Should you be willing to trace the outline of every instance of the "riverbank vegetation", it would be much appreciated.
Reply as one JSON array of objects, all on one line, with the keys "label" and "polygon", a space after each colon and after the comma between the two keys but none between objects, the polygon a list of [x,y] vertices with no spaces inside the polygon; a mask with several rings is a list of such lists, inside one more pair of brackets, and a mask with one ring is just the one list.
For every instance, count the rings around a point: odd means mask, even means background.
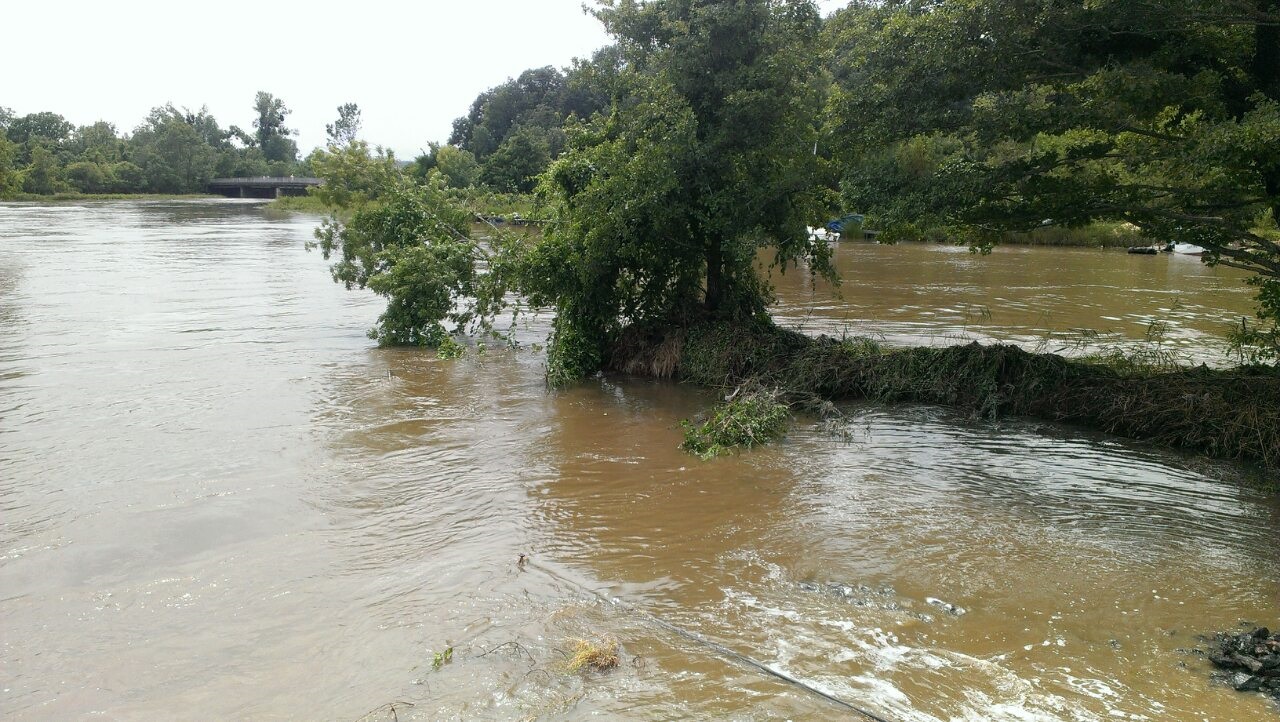
[{"label": "riverbank vegetation", "polygon": [[121,132],[105,120],[78,128],[57,113],[45,111],[16,117],[8,108],[0,107],[0,199],[12,200],[56,198],[77,194],[86,196],[151,195],[180,195],[204,193],[212,177],[308,175],[310,166],[298,158],[298,148],[285,124],[289,111],[282,101],[269,93],[259,92],[254,100],[252,133],[233,125],[223,129],[205,107],[195,112],[168,104],[154,108],[132,132]]},{"label": "riverbank vegetation", "polygon": [[924,403],[948,406],[985,419],[1018,416],[1072,423],[1168,447],[1187,449],[1213,457],[1258,462],[1271,469],[1280,468],[1280,374],[1265,366],[1232,369],[1178,368],[1162,363],[1121,362],[1106,358],[1069,359],[1006,345],[984,346],[977,344],[935,348],[887,348],[869,339],[812,337],[764,323],[732,324],[711,321],[675,330],[666,328],[630,329],[609,360],[610,370],[679,380],[729,390],[745,387],[779,391],[776,401],[814,413],[831,413],[833,402],[866,400],[881,403]]},{"label": "riverbank vegetation", "polygon": [[[483,95],[455,128],[455,145],[435,147],[406,171],[353,138],[312,160],[327,184],[314,192],[344,211],[323,224],[317,235],[340,283],[371,288],[388,297],[388,309],[371,335],[383,342],[438,346],[457,333],[492,332],[497,313],[534,307],[555,312],[547,359],[548,381],[561,385],[607,369],[733,388],[746,384],[780,394],[787,404],[862,399],[948,404],[988,417],[1013,414],[1068,421],[1213,455],[1277,463],[1280,452],[1276,361],[1280,353],[1280,236],[1274,223],[1280,199],[1280,96],[1273,66],[1261,61],[1280,52],[1270,14],[1231,0],[1132,4],[1107,1],[1024,12],[1006,0],[969,0],[953,3],[856,3],[824,21],[809,2],[659,0],[603,3],[594,11],[616,42],[566,74],[535,73]],[[776,328],[768,315],[773,296],[756,258],[766,248],[774,269],[836,279],[828,247],[805,232],[812,221],[851,208],[869,213],[887,241],[913,239],[934,228],[981,251],[1013,233],[1043,240],[1099,228],[1156,241],[1189,241],[1207,249],[1207,261],[1247,269],[1259,291],[1259,318],[1241,325],[1233,340],[1246,367],[1230,371],[1169,370],[1065,359],[1002,346],[884,350],[871,343],[811,339]],[[526,237],[498,233],[486,244],[469,238],[466,204],[493,190],[504,145],[530,143],[539,122],[548,148],[545,166],[502,188],[513,193],[534,187],[543,233]],[[1176,28],[1162,20],[1165,9],[1178,15]]]}]

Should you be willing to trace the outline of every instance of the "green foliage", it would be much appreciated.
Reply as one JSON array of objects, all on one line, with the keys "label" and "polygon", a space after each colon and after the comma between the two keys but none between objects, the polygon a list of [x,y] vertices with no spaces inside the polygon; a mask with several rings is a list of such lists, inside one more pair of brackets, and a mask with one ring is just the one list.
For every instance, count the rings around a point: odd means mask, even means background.
[{"label": "green foliage", "polygon": [[450,356],[458,346],[450,337],[451,333],[490,328],[490,321],[502,303],[504,288],[493,266],[488,274],[478,274],[477,265],[487,254],[469,235],[470,214],[447,200],[439,183],[419,185],[406,178],[395,177],[377,192],[377,200],[358,207],[345,223],[332,216],[315,233],[325,258],[339,257],[331,268],[334,280],[350,288],[368,288],[388,299],[388,307],[369,334],[383,345],[414,345],[438,348],[442,356]]},{"label": "green foliage", "polygon": [[608,87],[618,66],[619,56],[614,47],[599,51],[590,61],[576,60],[572,67],[563,71],[548,67],[526,70],[517,78],[481,93],[472,105],[469,114],[455,120],[449,144],[471,153],[483,169],[482,180],[498,191],[528,193],[536,184],[535,178],[563,151],[566,141],[564,125],[572,119],[587,119],[608,109],[612,98]]},{"label": "green foliage", "polygon": [[338,118],[334,123],[326,125],[326,132],[329,146],[340,147],[347,145],[357,139],[361,125],[361,113],[359,107],[354,103],[346,103],[337,108]]},{"label": "green foliage", "polygon": [[122,136],[111,123],[102,121],[76,128],[55,112],[39,112],[18,118],[5,108],[0,115],[0,195],[12,196],[25,189],[36,196],[78,191],[87,194],[132,194],[143,193],[186,194],[203,192],[213,176],[293,175],[306,169],[293,161],[297,151],[282,125],[287,109],[276,99],[266,96],[267,146],[260,147],[259,140],[235,126],[223,129],[205,107],[195,111],[168,104],[154,108],[132,134]]},{"label": "green foliage", "polygon": [[[967,0],[945,3],[853,3],[826,27],[826,42],[837,50],[828,129],[842,173],[841,189],[845,208],[867,211],[887,239],[917,237],[926,229],[941,229],[952,239],[987,248],[1008,232],[1027,232],[1047,226],[1077,228],[1101,221],[1129,224],[1153,242],[1189,242],[1209,249],[1206,261],[1244,268],[1265,278],[1280,278],[1280,250],[1275,225],[1280,207],[1280,8],[1264,0],[1166,0],[1159,2],[1026,3],[1019,0]],[[1259,293],[1259,321],[1262,338],[1273,330],[1278,311],[1266,293]]]},{"label": "green foliage", "polygon": [[357,208],[371,200],[376,199],[381,191],[390,186],[399,174],[393,156],[381,148],[371,149],[366,141],[354,140],[340,147],[332,146],[325,150],[317,149],[308,160],[315,174],[324,179],[324,184],[318,187],[311,188],[309,192],[326,206],[333,208]]},{"label": "green foliage", "polygon": [[9,141],[19,145],[25,145],[34,140],[42,140],[48,144],[57,144],[67,139],[75,127],[61,115],[50,112],[39,112],[13,119],[8,122],[5,133]]},{"label": "green foliage", "polygon": [[202,191],[213,176],[217,152],[202,136],[196,125],[189,121],[186,115],[171,106],[153,109],[145,125],[136,130],[131,140],[132,161],[142,169],[145,190],[161,193],[186,193]]},{"label": "green foliage", "polygon": [[1257,312],[1258,323],[1250,324],[1247,319],[1242,318],[1239,326],[1232,329],[1228,334],[1229,351],[1243,364],[1274,364],[1280,360],[1280,279],[1255,276],[1249,279],[1250,283],[1258,287],[1259,308]]},{"label": "green foliage", "polygon": [[[0,137],[0,198],[6,198],[20,191],[22,187],[22,179],[20,173],[15,166],[16,146],[5,137]],[[0,107],[0,111],[6,110]]]},{"label": "green foliage", "polygon": [[61,189],[60,176],[60,171],[53,153],[43,144],[37,144],[30,150],[30,164],[25,171],[23,181],[23,190],[29,193],[42,194],[51,194]]},{"label": "green foliage", "polygon": [[437,652],[433,654],[432,663],[433,670],[440,670],[443,666],[452,662],[454,648],[451,646],[445,648],[442,652]]},{"label": "green foliage", "polygon": [[448,185],[452,188],[469,188],[475,186],[480,182],[482,169],[479,163],[471,152],[450,145],[438,146],[435,155],[435,167],[443,176]]},{"label": "green foliage", "polygon": [[114,189],[115,181],[111,172],[111,166],[89,161],[77,161],[66,166],[64,173],[67,182],[79,192],[92,194],[107,193]]},{"label": "green foliage", "polygon": [[449,197],[472,212],[481,215],[509,218],[517,214],[525,218],[537,217],[536,199],[531,195],[495,192],[483,186],[475,186],[464,188],[456,188],[451,186],[448,190]]},{"label": "green foliage", "polygon": [[483,181],[500,192],[529,193],[535,188],[537,176],[549,165],[552,154],[546,132],[532,127],[524,127],[507,137],[484,163]]},{"label": "green foliage", "polygon": [[739,387],[728,400],[712,409],[701,423],[682,420],[684,438],[681,448],[706,460],[727,452],[736,447],[750,447],[776,440],[785,434],[790,418],[788,405],[780,401],[780,391],[759,389],[745,390]]},{"label": "green foliage", "polygon": [[256,95],[254,105],[256,117],[253,123],[257,145],[268,162],[292,163],[297,160],[297,144],[288,137],[293,131],[284,126],[286,117],[291,111],[286,108],[282,100],[267,92],[259,91]]},{"label": "green foliage", "polygon": [[65,157],[105,165],[121,162],[126,152],[126,143],[118,134],[114,126],[104,121],[100,121],[93,124],[76,129],[72,136],[64,145],[62,149]]},{"label": "green foliage", "polygon": [[555,306],[557,316],[548,361],[552,381],[576,378],[598,370],[622,328],[627,324],[677,323],[701,312],[742,319],[761,317],[771,296],[754,265],[759,247],[776,247],[775,264],[806,263],[810,271],[831,274],[828,246],[811,241],[803,228],[819,203],[813,189],[817,159],[811,154],[820,99],[816,45],[819,16],[811,3],[751,1],[732,4],[662,0],[652,3],[607,5],[596,13],[616,39],[623,62],[610,84],[612,112],[568,128],[568,148],[543,177],[540,192],[552,215],[543,237],[525,257],[523,288],[533,306]]},{"label": "green foliage", "polygon": [[471,152],[482,161],[495,152],[512,133],[523,128],[533,128],[553,132],[558,131],[564,120],[573,112],[582,112],[582,108],[573,107],[573,95],[567,90],[565,74],[555,68],[549,66],[524,71],[519,77],[482,93],[472,104],[469,114],[455,120],[449,144]]}]

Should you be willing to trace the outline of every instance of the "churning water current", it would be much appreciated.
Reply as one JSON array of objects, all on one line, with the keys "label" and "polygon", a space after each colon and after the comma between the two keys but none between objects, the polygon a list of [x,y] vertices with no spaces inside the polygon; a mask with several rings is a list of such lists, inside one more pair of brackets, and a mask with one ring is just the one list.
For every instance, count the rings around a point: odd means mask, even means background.
[{"label": "churning water current", "polygon": [[[656,617],[891,720],[1251,720],[1270,713],[1267,701],[1210,684],[1206,662],[1185,652],[1203,631],[1280,620],[1280,504],[1254,487],[1243,470],[1061,426],[1023,421],[979,422],[936,408],[852,406],[841,437],[801,418],[784,444],[704,463],[678,450],[679,423],[714,401],[710,391],[611,377],[548,393],[537,346],[548,330],[544,316],[520,327],[521,346],[442,362],[426,351],[377,349],[363,334],[381,311],[380,299],[332,284],[319,255],[303,251],[316,218],[273,214],[257,203],[200,201],[0,206],[0,713],[8,718],[215,719],[414,719],[839,719],[843,709],[671,632]],[[1249,309],[1240,275],[1185,259],[1077,249],[1005,248],[984,259],[943,247],[842,244],[836,255],[845,280],[838,299],[800,273],[777,278],[781,320],[811,332],[871,334],[900,342],[950,343],[963,338],[1000,339],[1048,347],[1132,343],[1160,321],[1165,345],[1192,359],[1219,360],[1218,331]],[[619,640],[623,665],[608,674],[567,674],[564,658],[578,638]],[[930,599],[965,608],[957,616]]]}]

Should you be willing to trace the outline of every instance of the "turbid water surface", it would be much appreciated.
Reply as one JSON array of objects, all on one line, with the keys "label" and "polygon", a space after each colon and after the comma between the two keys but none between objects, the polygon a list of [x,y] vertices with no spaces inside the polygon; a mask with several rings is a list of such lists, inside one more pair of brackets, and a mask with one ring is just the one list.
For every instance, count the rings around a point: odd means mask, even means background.
[{"label": "turbid water surface", "polygon": [[[0,206],[0,715],[10,719],[585,719],[843,719],[847,710],[672,631],[671,624],[890,720],[1256,720],[1275,713],[1267,701],[1210,684],[1206,663],[1185,653],[1200,633],[1249,621],[1280,623],[1280,504],[1254,487],[1246,470],[1061,426],[1014,420],[987,424],[932,407],[851,407],[843,438],[801,418],[784,444],[706,463],[678,451],[679,423],[714,400],[708,390],[608,377],[550,394],[543,384],[544,316],[519,330],[524,345],[444,362],[421,350],[379,350],[364,335],[382,308],[379,299],[332,284],[320,257],[302,250],[316,218],[272,215],[259,204],[204,201]],[[816,333],[850,331],[930,344],[971,336],[1040,343],[1074,327],[1110,331],[1115,342],[1142,339],[1152,318],[1169,319],[1168,341],[1189,356],[1217,359],[1216,330],[1249,307],[1239,275],[1174,258],[1097,251],[1009,248],[982,259],[946,247],[844,244],[836,257],[848,280],[836,301],[795,273],[780,281],[781,318]],[[623,665],[609,674],[568,674],[563,667],[576,637],[620,641]],[[953,615],[929,598],[965,608]]]}]

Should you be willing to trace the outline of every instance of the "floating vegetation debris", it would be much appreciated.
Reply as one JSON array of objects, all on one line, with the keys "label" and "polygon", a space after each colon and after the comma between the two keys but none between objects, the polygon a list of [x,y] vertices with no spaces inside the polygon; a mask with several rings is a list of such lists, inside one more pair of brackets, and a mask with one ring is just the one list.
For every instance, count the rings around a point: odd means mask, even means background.
[{"label": "floating vegetation debris", "polygon": [[620,659],[619,643],[611,637],[604,637],[595,640],[579,639],[573,639],[573,654],[566,665],[569,672],[587,671],[600,672],[608,671],[618,666]]},{"label": "floating vegetation debris", "polygon": [[777,439],[785,434],[790,417],[789,406],[781,401],[781,392],[775,389],[753,389],[749,390],[739,387],[721,404],[713,408],[701,423],[682,421],[685,438],[681,448],[708,460],[735,447],[750,447]]},{"label": "floating vegetation debris", "polygon": [[451,646],[442,651],[434,653],[432,665],[433,670],[438,670],[447,664],[451,663],[453,659],[453,647]]}]

